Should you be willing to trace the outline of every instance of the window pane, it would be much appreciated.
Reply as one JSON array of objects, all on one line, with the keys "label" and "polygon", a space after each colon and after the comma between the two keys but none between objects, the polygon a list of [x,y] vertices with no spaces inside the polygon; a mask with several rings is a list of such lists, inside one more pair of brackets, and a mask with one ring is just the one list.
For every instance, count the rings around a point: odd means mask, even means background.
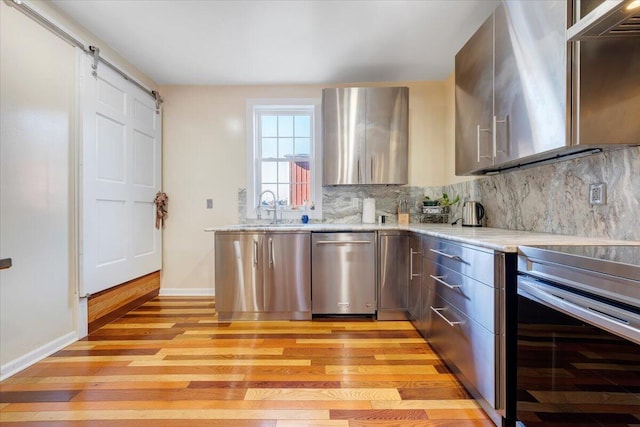
[{"label": "window pane", "polygon": [[[262,183],[256,196],[256,197],[263,192],[267,190],[271,190],[275,195],[277,191],[277,184],[268,184]],[[264,194],[262,198],[263,202],[263,204],[271,204],[273,200],[273,197],[269,194]]]},{"label": "window pane", "polygon": [[261,115],[261,135],[264,137],[277,137],[278,129],[277,116],[265,115]]},{"label": "window pane", "polygon": [[293,137],[293,116],[278,116],[278,136],[283,137]]},{"label": "window pane", "polygon": [[310,154],[310,138],[296,138],[295,141],[295,152],[296,156],[309,156]]},{"label": "window pane", "polygon": [[266,183],[273,183],[277,182],[277,162],[267,162],[263,161],[262,164],[261,182]]},{"label": "window pane", "polygon": [[291,138],[279,138],[279,157],[282,158],[286,158],[287,156],[291,156],[294,154],[293,149],[293,139]]},{"label": "window pane", "polygon": [[310,116],[295,116],[295,136],[300,137],[310,137]]},{"label": "window pane", "polygon": [[281,183],[288,183],[290,180],[290,162],[278,162],[278,182]]},{"label": "window pane", "polygon": [[262,138],[262,158],[277,158],[278,154],[277,153],[277,138]]},{"label": "window pane", "polygon": [[279,202],[285,205],[289,205],[290,197],[290,185],[288,184],[279,184],[278,187],[278,196]]},{"label": "window pane", "polygon": [[311,199],[311,189],[309,183],[291,183],[290,190],[290,203],[293,205],[302,206]]}]

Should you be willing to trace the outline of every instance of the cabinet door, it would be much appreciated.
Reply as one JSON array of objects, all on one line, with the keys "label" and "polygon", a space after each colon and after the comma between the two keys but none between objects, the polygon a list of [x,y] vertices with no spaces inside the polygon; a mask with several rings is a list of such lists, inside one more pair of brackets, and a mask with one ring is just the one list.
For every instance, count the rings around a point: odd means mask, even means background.
[{"label": "cabinet door", "polygon": [[379,249],[378,257],[379,261],[379,273],[378,282],[379,286],[378,301],[378,320],[384,320],[385,312],[406,312],[408,301],[407,293],[409,278],[409,236],[405,234],[389,234],[379,233],[378,239]]},{"label": "cabinet door", "polygon": [[262,312],[264,305],[262,261],[262,254],[261,250],[263,235],[255,233],[216,233],[215,242],[215,263],[216,269],[215,273],[216,283],[216,310],[223,319],[233,313],[246,312]]},{"label": "cabinet door", "polygon": [[366,152],[364,160],[365,169],[364,184],[407,184],[408,180],[408,104],[409,90],[405,87],[383,87],[381,88],[367,88],[366,117]]},{"label": "cabinet door", "polygon": [[504,2],[495,10],[495,163],[498,164],[544,151],[564,147],[567,141],[567,83],[566,0],[538,0],[534,1]]},{"label": "cabinet door", "polygon": [[493,139],[492,135],[493,109],[493,14],[479,29],[458,53],[455,58],[455,134],[456,144],[455,149],[456,175],[464,175],[493,164]]},{"label": "cabinet door", "polygon": [[264,275],[264,310],[269,313],[286,312],[292,313],[299,312],[311,312],[311,274],[310,233],[270,233],[265,235],[263,255]]},{"label": "cabinet door", "polygon": [[366,88],[335,88],[333,89],[324,89],[322,101],[324,137],[323,144],[323,185],[343,185],[364,183],[364,176],[365,118]]}]

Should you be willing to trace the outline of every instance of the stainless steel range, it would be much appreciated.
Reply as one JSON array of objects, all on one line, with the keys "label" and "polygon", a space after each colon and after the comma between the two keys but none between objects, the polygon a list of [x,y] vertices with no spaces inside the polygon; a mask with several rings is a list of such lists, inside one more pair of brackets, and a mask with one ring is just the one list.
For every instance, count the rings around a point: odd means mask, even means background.
[{"label": "stainless steel range", "polygon": [[519,251],[517,293],[516,410],[517,424],[529,427],[554,425],[571,426],[615,426],[640,424],[640,246],[547,246],[543,247],[521,247]]}]

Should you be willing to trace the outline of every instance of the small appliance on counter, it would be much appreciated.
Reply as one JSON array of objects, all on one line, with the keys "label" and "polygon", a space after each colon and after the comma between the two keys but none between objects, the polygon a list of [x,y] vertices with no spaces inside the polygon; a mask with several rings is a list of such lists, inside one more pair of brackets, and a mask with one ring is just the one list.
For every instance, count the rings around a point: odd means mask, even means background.
[{"label": "small appliance on counter", "polygon": [[482,227],[482,220],[485,214],[485,210],[482,204],[478,202],[474,201],[466,201],[463,206],[462,226],[473,227]]}]

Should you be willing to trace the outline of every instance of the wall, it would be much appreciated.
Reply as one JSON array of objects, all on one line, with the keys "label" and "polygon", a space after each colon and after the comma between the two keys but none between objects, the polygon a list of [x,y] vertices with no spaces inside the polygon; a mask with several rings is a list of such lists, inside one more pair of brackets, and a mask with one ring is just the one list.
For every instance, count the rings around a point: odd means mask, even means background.
[{"label": "wall", "polygon": [[[13,268],[0,272],[0,378],[4,378],[26,367],[76,339],[80,324],[86,326],[86,316],[79,307],[77,291],[76,236],[76,159],[78,124],[76,113],[76,50],[60,38],[5,2],[0,2],[0,27],[1,157],[1,194],[2,216],[1,257],[13,257]],[[29,1],[37,11],[63,27],[86,43],[99,46],[105,55],[140,81],[155,89],[155,84],[85,29],[58,13],[47,1]]]},{"label": "wall", "polygon": [[75,325],[74,283],[72,279],[72,228],[70,210],[73,203],[72,171],[71,167],[75,73],[75,54],[73,48],[3,2],[0,6],[0,30],[1,152],[1,209],[1,257],[12,257],[13,268],[0,271],[0,376],[4,377],[20,367],[20,359],[32,352],[65,344],[74,339]]},{"label": "wall", "polygon": [[[164,249],[161,294],[213,292],[213,235],[202,232],[205,227],[237,223],[241,220],[238,205],[238,190],[246,188],[246,162],[245,111],[246,100],[253,98],[320,98],[322,86],[163,86],[160,90],[165,100],[164,112],[163,175],[164,190],[169,196],[169,214],[164,234]],[[447,107],[445,82],[411,82],[393,84],[410,86],[410,146],[409,185],[419,186],[444,184],[443,145]],[[206,198],[213,198],[214,206],[212,210],[205,210]]]},{"label": "wall", "polygon": [[58,10],[47,0],[27,0],[24,2],[34,7],[35,10],[55,24],[67,31],[87,46],[93,45],[100,48],[100,55],[119,67],[133,77],[139,82],[153,90],[158,90],[157,84],[150,78],[128,62],[128,60],[123,57],[101,40],[82,26]]}]

